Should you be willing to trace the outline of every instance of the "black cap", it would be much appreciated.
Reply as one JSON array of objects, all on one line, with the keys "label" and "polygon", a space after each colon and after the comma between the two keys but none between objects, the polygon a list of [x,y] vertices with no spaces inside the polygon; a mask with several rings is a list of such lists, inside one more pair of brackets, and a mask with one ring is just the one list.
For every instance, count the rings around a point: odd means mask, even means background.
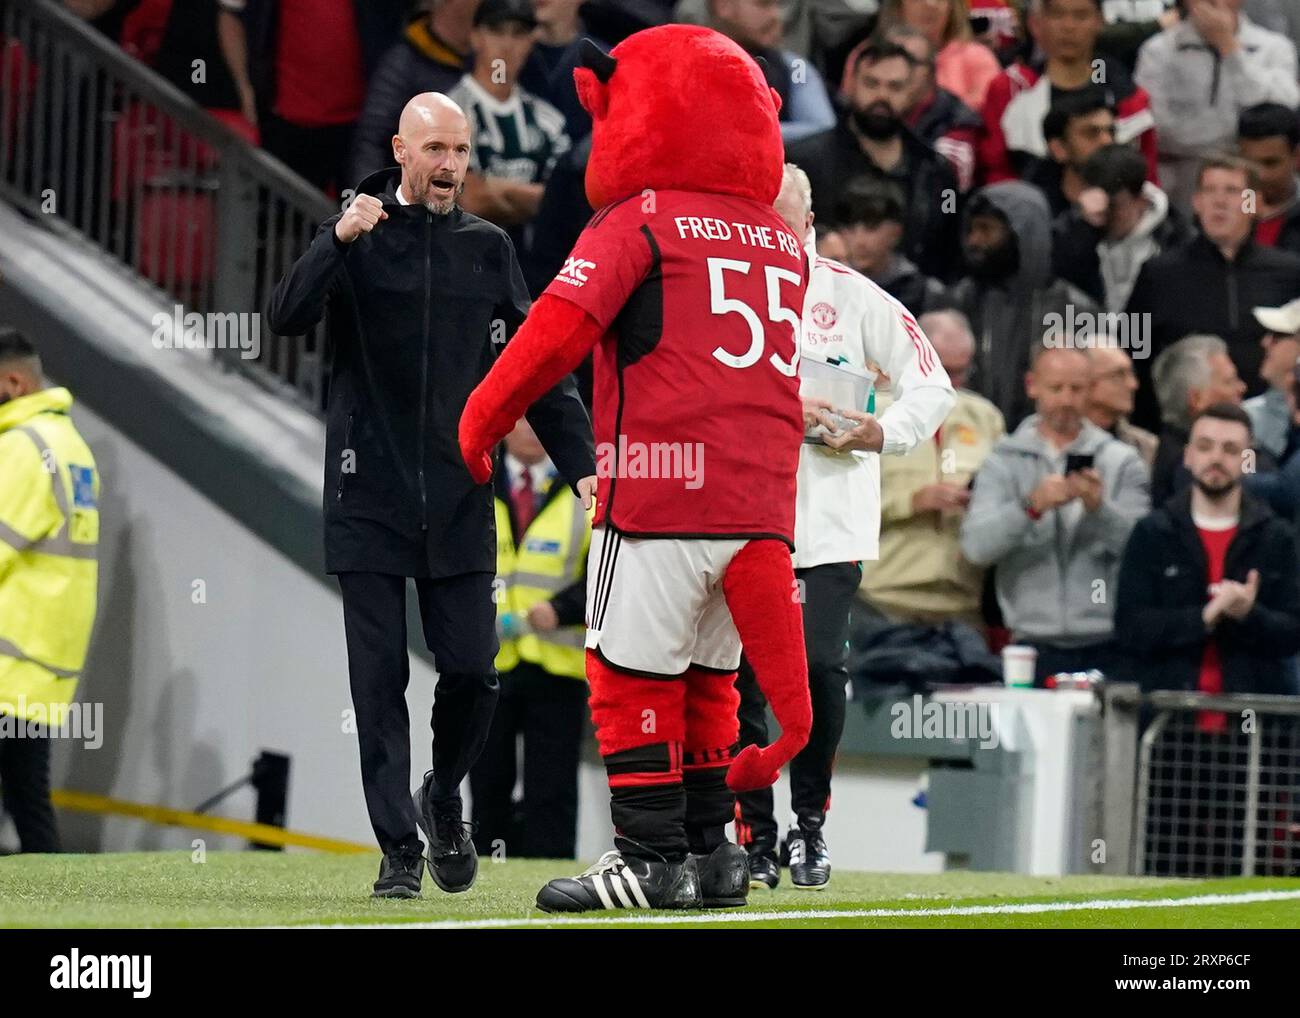
[{"label": "black cap", "polygon": [[495,27],[509,21],[515,21],[521,23],[530,29],[537,27],[538,23],[530,0],[482,0],[475,13],[472,24],[476,27],[485,25]]}]

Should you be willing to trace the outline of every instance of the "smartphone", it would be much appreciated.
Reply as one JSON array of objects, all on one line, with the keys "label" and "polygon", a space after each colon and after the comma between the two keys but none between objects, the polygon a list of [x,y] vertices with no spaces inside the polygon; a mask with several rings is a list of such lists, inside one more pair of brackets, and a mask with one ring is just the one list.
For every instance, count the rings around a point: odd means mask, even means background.
[{"label": "smartphone", "polygon": [[1069,453],[1066,458],[1065,470],[1066,475],[1094,467],[1095,454]]}]

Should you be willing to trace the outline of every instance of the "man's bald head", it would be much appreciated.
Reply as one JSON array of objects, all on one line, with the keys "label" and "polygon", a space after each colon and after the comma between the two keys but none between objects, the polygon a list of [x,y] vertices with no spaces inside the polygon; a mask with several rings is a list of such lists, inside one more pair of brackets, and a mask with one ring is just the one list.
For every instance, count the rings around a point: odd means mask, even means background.
[{"label": "man's bald head", "polygon": [[401,115],[398,132],[392,140],[394,156],[402,171],[402,191],[411,204],[423,204],[430,212],[447,215],[454,208],[456,199],[462,191],[470,153],[470,130],[467,117],[456,103],[441,93],[429,92],[416,95],[407,103]]},{"label": "man's bald head", "polygon": [[1135,394],[1139,384],[1130,356],[1125,350],[1114,346],[1095,344],[1087,348],[1090,373],[1088,416],[1097,425],[1107,430],[1113,430],[1120,419],[1132,412]]},{"label": "man's bald head", "polygon": [[960,311],[955,309],[945,309],[924,314],[919,318],[918,323],[929,339],[955,388],[960,388],[966,385],[974,355],[975,342],[968,318]]},{"label": "man's bald head", "polygon": [[410,143],[419,133],[431,130],[455,130],[462,127],[468,133],[468,121],[460,106],[444,94],[435,92],[420,93],[408,101],[401,114],[398,133]]},{"label": "man's bald head", "polygon": [[802,244],[813,221],[811,184],[805,171],[793,163],[785,163],[783,172],[781,188],[774,203],[774,209]]}]

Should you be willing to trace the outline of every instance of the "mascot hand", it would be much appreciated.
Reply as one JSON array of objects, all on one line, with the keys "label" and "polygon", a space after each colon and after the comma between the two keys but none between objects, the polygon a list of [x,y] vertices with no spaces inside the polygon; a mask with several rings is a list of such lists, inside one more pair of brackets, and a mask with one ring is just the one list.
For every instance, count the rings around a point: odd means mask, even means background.
[{"label": "mascot hand", "polygon": [[745,747],[729,766],[727,773],[727,785],[735,792],[751,791],[769,787],[777,781],[780,771],[807,743],[810,729],[805,725],[793,725],[772,744],[762,749],[753,745]]},{"label": "mascot hand", "polygon": [[471,476],[476,484],[485,484],[491,479],[493,467],[492,454],[481,446],[481,442],[472,423],[472,416],[468,404],[461,418],[458,431],[459,443],[461,454]]},{"label": "mascot hand", "polygon": [[744,748],[728,767],[726,778],[728,787],[734,792],[747,792],[769,787],[775,783],[779,777],[779,766],[773,766],[766,750],[750,744]]}]

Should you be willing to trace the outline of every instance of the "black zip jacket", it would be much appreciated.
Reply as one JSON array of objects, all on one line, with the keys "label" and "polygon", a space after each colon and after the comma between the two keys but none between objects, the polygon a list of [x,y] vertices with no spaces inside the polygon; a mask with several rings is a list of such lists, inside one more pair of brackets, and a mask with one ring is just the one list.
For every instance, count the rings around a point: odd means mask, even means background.
[{"label": "black zip jacket", "polygon": [[1243,493],[1239,527],[1226,553],[1224,577],[1244,583],[1251,568],[1260,571],[1260,586],[1254,607],[1242,620],[1222,619],[1210,637],[1200,616],[1207,599],[1207,559],[1190,513],[1190,490],[1184,490],[1136,524],[1126,548],[1119,572],[1115,617],[1116,636],[1133,661],[1132,674],[1145,689],[1196,690],[1207,638],[1217,641],[1226,693],[1290,693],[1283,659],[1300,651],[1300,566],[1292,529],[1261,502]]},{"label": "black zip jacket", "polygon": [[[492,485],[475,485],[460,455],[458,421],[470,393],[487,374],[498,351],[523,321],[530,303],[512,243],[501,229],[457,207],[448,215],[434,215],[419,205],[400,205],[395,195],[400,173],[395,167],[366,177],[357,190],[380,198],[388,218],[347,246],[333,236],[338,214],[323,223],[312,245],[275,287],[267,314],[272,331],[286,335],[299,334],[326,316],[330,380],[327,407],[324,501],[326,571],[364,571],[434,578],[497,568]],[[535,403],[526,415],[563,478],[571,485],[596,472],[590,422],[571,379],[566,379]]]},{"label": "black zip jacket", "polygon": [[1191,240],[1164,251],[1142,264],[1125,312],[1149,315],[1150,356],[1134,358],[1140,385],[1132,418],[1135,424],[1157,432],[1160,427],[1160,417],[1150,379],[1151,366],[1158,353],[1190,333],[1208,333],[1224,338],[1241,380],[1248,386],[1248,395],[1256,395],[1265,387],[1258,374],[1263,352],[1260,341],[1264,331],[1253,315],[1253,307],[1279,307],[1300,295],[1300,257],[1288,251],[1259,246],[1249,239],[1230,263],[1216,246],[1199,232]]},{"label": "black zip jacket", "polygon": [[819,219],[834,226],[834,209],[841,194],[858,177],[894,183],[902,193],[905,211],[904,234],[898,250],[928,275],[949,282],[957,270],[960,254],[958,183],[954,172],[946,159],[905,127],[902,132],[904,157],[892,171],[881,171],[863,151],[851,128],[842,117],[835,127],[788,145],[786,160],[802,167],[810,178],[814,211]]}]

